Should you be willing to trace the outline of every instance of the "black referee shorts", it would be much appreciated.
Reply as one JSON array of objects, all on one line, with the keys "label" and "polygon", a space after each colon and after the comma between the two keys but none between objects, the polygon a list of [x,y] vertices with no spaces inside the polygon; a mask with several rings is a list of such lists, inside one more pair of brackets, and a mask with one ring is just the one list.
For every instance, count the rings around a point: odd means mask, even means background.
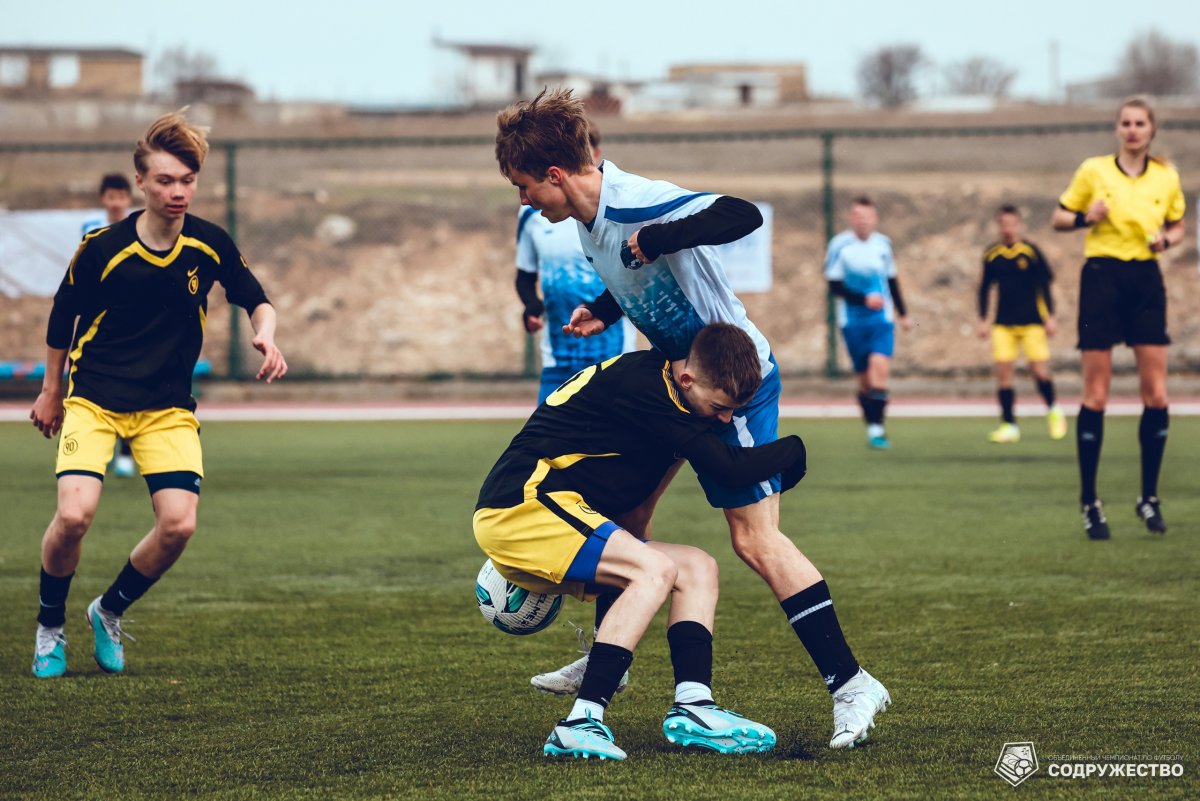
[{"label": "black referee shorts", "polygon": [[1166,322],[1166,296],[1162,274],[1157,261],[1126,261],[1108,258],[1090,258],[1084,265],[1081,272],[1077,347],[1081,350],[1107,350],[1122,342],[1128,345],[1170,345]]}]

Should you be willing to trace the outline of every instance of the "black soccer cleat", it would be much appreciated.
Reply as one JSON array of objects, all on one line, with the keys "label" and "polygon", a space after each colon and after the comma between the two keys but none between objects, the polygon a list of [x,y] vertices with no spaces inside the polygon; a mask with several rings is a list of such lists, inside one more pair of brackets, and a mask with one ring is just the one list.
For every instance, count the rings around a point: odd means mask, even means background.
[{"label": "black soccer cleat", "polygon": [[1101,502],[1097,500],[1090,504],[1083,505],[1082,512],[1085,532],[1090,540],[1106,540],[1110,538],[1110,530],[1101,509]]},{"label": "black soccer cleat", "polygon": [[1148,531],[1153,534],[1165,534],[1168,529],[1160,509],[1160,500],[1155,496],[1144,497],[1139,497],[1135,505],[1135,513],[1144,523]]}]

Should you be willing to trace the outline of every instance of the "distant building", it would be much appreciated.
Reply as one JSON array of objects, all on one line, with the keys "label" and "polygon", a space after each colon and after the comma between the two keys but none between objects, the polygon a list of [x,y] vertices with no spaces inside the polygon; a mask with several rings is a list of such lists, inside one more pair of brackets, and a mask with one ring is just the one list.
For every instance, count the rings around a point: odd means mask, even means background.
[{"label": "distant building", "polygon": [[205,103],[225,107],[239,107],[253,101],[255,97],[254,90],[246,84],[236,81],[214,78],[179,79],[175,84],[175,96],[179,102],[188,104]]},{"label": "distant building", "polygon": [[0,47],[0,97],[56,99],[63,98],[134,98],[142,95],[143,55],[133,50],[105,48],[57,47]]},{"label": "distant building", "polygon": [[721,105],[729,105],[728,97],[734,98],[737,105],[750,106],[801,103],[808,102],[810,98],[807,85],[806,65],[798,63],[699,63],[671,66],[668,75],[668,81],[710,86],[717,93],[723,95]]},{"label": "distant building", "polygon": [[462,43],[447,42],[435,39],[434,45],[458,52],[465,59],[455,83],[458,104],[470,108],[499,107],[530,95],[529,64],[534,48],[496,44]]},{"label": "distant building", "polygon": [[637,89],[640,83],[627,81],[617,81],[581,73],[557,71],[536,74],[529,93],[535,94],[543,88],[555,89],[572,89],[576,97],[583,99],[587,112],[591,115],[619,114],[630,97]]},{"label": "distant building", "polygon": [[1131,93],[1129,82],[1121,77],[1106,77],[1098,79],[1072,83],[1068,83],[1066,87],[1066,102],[1070,105],[1087,105],[1101,103],[1106,103],[1114,99],[1121,98]]}]

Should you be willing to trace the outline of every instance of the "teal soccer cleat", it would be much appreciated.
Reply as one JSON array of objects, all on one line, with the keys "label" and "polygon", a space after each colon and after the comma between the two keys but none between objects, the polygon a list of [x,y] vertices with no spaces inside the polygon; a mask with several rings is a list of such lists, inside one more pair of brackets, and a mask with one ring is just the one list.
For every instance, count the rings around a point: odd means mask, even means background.
[{"label": "teal soccer cleat", "polygon": [[86,614],[88,622],[92,629],[94,637],[94,656],[97,663],[102,670],[109,673],[121,673],[125,667],[124,649],[121,641],[122,637],[134,639],[122,631],[121,618],[106,611],[100,606],[99,596],[88,606]]},{"label": "teal soccer cleat", "polygon": [[685,747],[697,747],[728,754],[736,754],[769,751],[776,743],[776,736],[772,729],[764,725],[750,720],[739,714],[720,707],[711,702],[696,704],[676,704],[669,710],[663,724],[663,730],[669,742]]},{"label": "teal soccer cleat", "polygon": [[42,678],[50,678],[62,676],[66,671],[67,666],[65,652],[66,640],[62,626],[50,628],[39,625],[36,637],[35,656],[32,666],[32,672],[35,677]]},{"label": "teal soccer cleat", "polygon": [[624,760],[627,754],[614,743],[611,730],[601,722],[588,715],[583,718],[569,720],[561,719],[549,736],[543,748],[544,755],[552,757],[565,756],[588,759],[593,757],[603,760]]}]

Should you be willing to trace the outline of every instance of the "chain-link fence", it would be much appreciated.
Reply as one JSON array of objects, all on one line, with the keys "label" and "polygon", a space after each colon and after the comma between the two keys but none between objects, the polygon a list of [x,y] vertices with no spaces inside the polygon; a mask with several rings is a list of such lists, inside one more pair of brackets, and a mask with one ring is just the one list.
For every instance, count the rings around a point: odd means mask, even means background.
[{"label": "chain-link fence", "polygon": [[[488,137],[215,141],[193,211],[230,229],[280,313],[279,341],[296,373],[317,376],[515,375],[533,368],[512,284],[517,194],[498,173]],[[975,336],[976,300],[982,250],[995,239],[993,212],[1002,203],[1016,203],[1026,214],[1029,238],[1042,247],[1056,270],[1056,293],[1062,330],[1053,346],[1057,363],[1074,362],[1074,320],[1083,235],[1052,233],[1047,222],[1074,169],[1086,157],[1114,150],[1111,124],[1084,123],[1003,128],[820,130],[609,135],[604,155],[628,171],[672,181],[689,189],[733,194],[774,206],[772,290],[742,296],[752,317],[769,338],[786,374],[831,372],[848,366],[830,329],[822,263],[826,238],[841,228],[850,197],[869,194],[879,206],[882,231],[893,239],[902,288],[917,328],[898,342],[896,368],[902,372],[940,374],[986,370],[991,349]],[[0,144],[0,205],[12,210],[92,205],[100,173],[129,168],[130,144]],[[1184,245],[1165,256],[1174,366],[1200,367],[1200,320],[1190,313],[1200,299],[1196,242],[1190,231]],[[0,298],[0,359],[41,359],[48,297]],[[244,318],[230,348],[230,312],[218,293],[211,305],[205,354],[220,375],[241,375],[253,359]],[[1179,167],[1190,203],[1200,192],[1200,121],[1165,126],[1155,145]]]}]

